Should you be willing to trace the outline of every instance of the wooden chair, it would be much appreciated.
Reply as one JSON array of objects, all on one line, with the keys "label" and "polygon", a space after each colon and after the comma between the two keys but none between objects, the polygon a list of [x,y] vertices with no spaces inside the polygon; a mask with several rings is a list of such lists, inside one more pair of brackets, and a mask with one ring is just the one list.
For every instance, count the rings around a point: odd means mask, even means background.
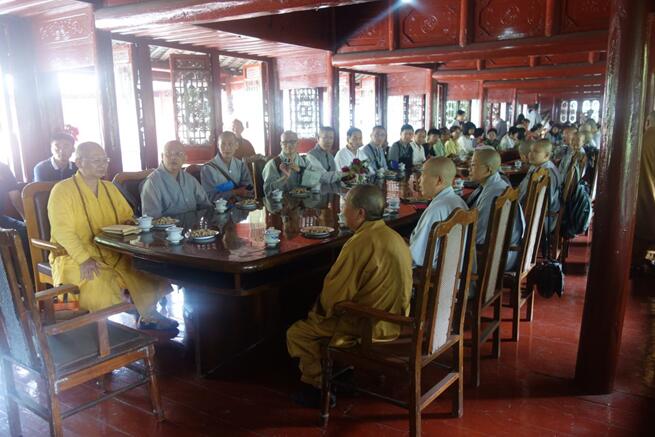
[{"label": "wooden chair", "polygon": [[[475,283],[476,293],[472,304],[467,313],[467,317],[470,321],[472,336],[470,344],[472,349],[471,372],[471,379],[474,386],[480,386],[480,350],[483,344],[493,336],[492,355],[498,359],[500,355],[500,334],[503,282],[503,274],[511,241],[513,225],[518,208],[518,202],[519,194],[518,190],[509,187],[495,200],[490,213],[490,217],[485,242],[478,254],[478,279]],[[493,313],[491,317],[482,315],[485,311],[493,306]],[[485,326],[483,331],[483,322]]]},{"label": "wooden chair", "polygon": [[200,184],[201,182],[201,177],[200,175],[203,164],[190,164],[184,168],[185,171],[193,176]]},{"label": "wooden chair", "polygon": [[250,170],[253,182],[254,192],[256,199],[262,199],[265,195],[264,191],[263,170],[268,160],[267,158],[253,160],[249,164]]},{"label": "wooden chair", "polygon": [[[409,317],[366,307],[350,301],[338,304],[334,310],[362,319],[361,343],[351,348],[326,347],[323,351],[322,402],[321,418],[324,425],[328,422],[331,383],[341,384],[332,373],[333,361],[383,373],[395,373],[409,380],[409,401],[394,399],[362,388],[352,387],[357,390],[370,394],[409,409],[410,429],[411,436],[421,435],[421,411],[450,387],[454,385],[453,415],[460,418],[463,413],[463,324],[471,272],[471,258],[474,254],[477,210],[465,211],[457,208],[445,222],[436,223],[432,226],[424,260],[434,260],[436,255],[436,264],[426,261],[420,285],[416,290],[415,304]],[[398,324],[410,332],[391,342],[372,342],[373,325],[379,320]],[[421,386],[423,369],[430,365],[439,365],[449,373],[424,393]],[[446,357],[447,363],[443,364],[436,361],[439,357]]]},{"label": "wooden chair", "polygon": [[568,252],[569,240],[565,238],[561,235],[563,222],[566,212],[566,206],[571,195],[573,189],[580,178],[579,169],[584,169],[586,164],[586,157],[582,152],[574,156],[565,176],[562,191],[561,207],[557,215],[555,228],[551,240],[550,255],[553,259],[557,259],[564,265]]},{"label": "wooden chair", "polygon": [[544,225],[544,220],[548,207],[549,174],[545,168],[533,173],[529,184],[526,206],[524,210],[526,223],[526,227],[520,249],[519,262],[516,272],[505,273],[502,285],[510,290],[510,298],[508,306],[512,308],[512,341],[518,341],[519,334],[520,309],[527,303],[526,320],[531,321],[533,316],[534,296],[534,290],[523,287],[528,275],[537,262],[541,237]]},{"label": "wooden chair", "polygon": [[[63,436],[62,419],[138,386],[149,384],[153,410],[159,420],[164,420],[157,379],[153,367],[154,348],[153,344],[156,340],[137,331],[106,320],[110,315],[130,310],[133,306],[125,303],[113,306],[100,311],[47,326],[42,325],[36,303],[64,292],[75,293],[80,291],[74,286],[64,286],[34,293],[25,256],[17,233],[12,230],[0,230],[0,323],[5,335],[0,336],[0,360],[6,391],[7,413],[11,435],[18,436],[21,432],[19,404],[48,422],[51,436]],[[144,361],[145,371],[137,381],[114,391],[107,391],[96,400],[62,411],[58,396],[64,391],[108,374],[114,370],[129,366],[140,360]],[[14,379],[14,367],[19,367],[38,377],[46,394],[47,406],[42,406],[30,397],[19,391]]]},{"label": "wooden chair", "polygon": [[116,174],[113,179],[112,182],[121,192],[131,206],[136,216],[141,216],[141,189],[145,180],[155,169],[148,169],[143,171],[133,172],[121,172]]}]

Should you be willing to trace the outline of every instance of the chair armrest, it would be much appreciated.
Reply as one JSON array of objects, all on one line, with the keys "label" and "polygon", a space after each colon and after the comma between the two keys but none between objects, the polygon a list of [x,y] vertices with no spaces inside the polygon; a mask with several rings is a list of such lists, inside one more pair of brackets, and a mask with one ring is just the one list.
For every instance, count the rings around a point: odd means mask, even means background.
[{"label": "chair armrest", "polygon": [[50,336],[77,329],[83,326],[103,321],[110,316],[116,314],[128,311],[134,308],[134,304],[122,303],[95,312],[79,316],[72,319],[63,321],[47,326],[43,328],[46,335]]},{"label": "chair armrest", "polygon": [[414,322],[413,318],[395,314],[361,305],[351,301],[344,301],[346,302],[341,302],[335,305],[335,311],[340,311],[362,317],[406,325],[410,325]]},{"label": "chair armrest", "polygon": [[48,299],[64,293],[68,293],[79,294],[80,292],[79,287],[72,285],[64,285],[52,288],[35,293],[35,299],[38,301]]},{"label": "chair armrest", "polygon": [[59,256],[63,256],[68,255],[66,251],[61,245],[40,239],[33,238],[29,241],[31,241],[31,245],[38,249],[39,249],[51,252],[55,257]]}]

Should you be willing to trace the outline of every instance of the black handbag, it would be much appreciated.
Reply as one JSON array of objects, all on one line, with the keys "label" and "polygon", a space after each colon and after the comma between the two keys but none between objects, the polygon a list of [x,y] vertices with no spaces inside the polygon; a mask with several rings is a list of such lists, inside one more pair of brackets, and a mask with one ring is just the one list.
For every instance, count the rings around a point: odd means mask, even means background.
[{"label": "black handbag", "polygon": [[[536,285],[537,291],[543,298],[551,298],[555,293],[561,298],[564,288],[564,276],[562,266],[560,262],[551,258],[548,254],[545,259],[535,265],[529,273],[527,279],[527,285],[529,291]],[[545,240],[546,254],[550,246],[550,214],[548,214],[546,226]]]}]

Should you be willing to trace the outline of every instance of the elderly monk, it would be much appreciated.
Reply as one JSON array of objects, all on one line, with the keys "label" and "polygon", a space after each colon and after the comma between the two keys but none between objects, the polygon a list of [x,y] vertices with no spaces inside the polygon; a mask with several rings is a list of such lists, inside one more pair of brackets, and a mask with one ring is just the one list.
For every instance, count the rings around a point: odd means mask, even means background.
[{"label": "elderly monk", "polygon": [[141,201],[143,214],[156,218],[184,213],[211,206],[207,194],[198,181],[191,175],[181,170],[186,159],[186,155],[183,144],[176,140],[166,142],[161,157],[162,161],[158,168],[150,174],[144,183],[141,193]]},{"label": "elderly monk", "polygon": [[123,289],[128,289],[140,316],[140,327],[150,329],[171,329],[177,327],[177,322],[164,317],[155,310],[156,301],[167,291],[168,283],[133,270],[130,259],[115,252],[104,249],[94,244],[94,237],[100,233],[103,227],[126,222],[132,218],[133,212],[125,199],[114,185],[101,179],[106,174],[109,159],[100,145],[90,142],[79,144],[76,154],[76,163],[79,170],[73,177],[60,182],[54,186],[48,201],[48,213],[51,229],[51,242],[60,244],[68,252],[64,257],[50,255],[54,284],[66,283],[78,286],[80,290],[80,307],[94,312],[121,302]]},{"label": "elderly monk", "polygon": [[527,198],[529,181],[533,173],[537,170],[543,168],[547,169],[550,177],[549,184],[549,210],[548,214],[545,218],[549,233],[552,233],[556,225],[556,213],[558,213],[560,208],[561,177],[558,169],[551,160],[552,152],[552,144],[547,140],[540,140],[531,144],[527,162],[531,165],[525,177],[521,182],[519,186],[519,201],[524,208]]},{"label": "elderly monk", "polygon": [[432,199],[429,205],[423,213],[410,237],[410,248],[414,266],[423,266],[425,253],[431,228],[434,223],[445,221],[455,208],[468,209],[466,203],[452,189],[453,180],[456,174],[456,167],[452,160],[444,157],[428,159],[423,167],[423,172],[420,179],[420,189],[423,196]]},{"label": "elderly monk", "polygon": [[[287,332],[287,345],[290,355],[300,359],[301,379],[306,385],[301,393],[294,397],[295,401],[304,405],[318,407],[320,395],[321,371],[321,357],[320,346],[322,341],[329,340],[330,346],[349,347],[357,342],[359,320],[350,316],[335,314],[334,307],[339,302],[352,301],[362,305],[396,314],[408,315],[410,307],[412,280],[411,258],[408,248],[401,236],[387,226],[382,219],[385,200],[380,188],[372,185],[360,185],[351,189],[347,196],[344,212],[346,224],[355,233],[343,247],[339,256],[325,278],[322,291],[317,302],[306,319],[296,322]],[[373,341],[382,341],[394,339],[399,335],[399,326],[381,321],[373,327]]]},{"label": "elderly monk", "polygon": [[297,153],[298,135],[292,131],[285,131],[281,136],[281,153],[275,158],[268,161],[263,170],[262,175],[264,183],[264,192],[268,194],[272,191],[278,189],[284,191],[288,191],[292,189],[303,185],[308,186],[312,186],[318,184],[322,173],[309,169],[309,165],[306,159]]},{"label": "elderly monk", "polygon": [[639,263],[643,260],[646,250],[655,245],[655,223],[654,219],[655,215],[655,110],[648,115],[645,126],[646,128],[643,138],[642,145],[636,214],[635,243],[633,263]]},{"label": "elderly monk", "polygon": [[319,129],[318,137],[318,141],[315,147],[307,153],[307,159],[310,167],[316,171],[321,172],[320,183],[332,183],[339,182],[343,176],[342,172],[337,167],[332,151],[335,137],[335,130],[331,127],[324,126]]},{"label": "elderly monk", "polygon": [[373,127],[370,136],[370,142],[365,146],[358,149],[357,154],[357,158],[368,163],[369,172],[371,175],[375,174],[377,170],[388,170],[385,154],[383,149],[386,141],[387,135],[385,128],[378,125]]},{"label": "elderly monk", "polygon": [[245,163],[234,156],[238,146],[237,137],[233,132],[225,131],[219,137],[219,151],[215,158],[203,165],[201,171],[201,179],[202,185],[211,201],[220,198],[229,199],[235,197],[248,197],[252,188],[252,179]]},{"label": "elderly monk", "polygon": [[[468,207],[478,209],[478,215],[476,241],[476,245],[483,245],[486,241],[492,208],[495,201],[510,185],[500,176],[501,156],[495,149],[478,148],[474,153],[470,165],[470,179],[480,184],[478,188],[467,198]],[[512,246],[517,246],[521,241],[524,230],[524,216],[520,205],[514,219],[510,242]],[[518,256],[517,251],[510,251],[508,255],[505,270],[510,271],[515,268]]]},{"label": "elderly monk", "polygon": [[[568,146],[565,147],[562,153],[560,163],[559,161],[558,170],[562,180],[561,181],[562,185],[564,185],[567,173],[575,159],[579,159],[586,154],[582,146],[580,135],[577,131],[575,131],[568,136],[569,140]],[[576,161],[575,171],[576,171],[575,181],[577,181],[584,176],[585,169],[584,165],[580,167],[580,161]]]}]

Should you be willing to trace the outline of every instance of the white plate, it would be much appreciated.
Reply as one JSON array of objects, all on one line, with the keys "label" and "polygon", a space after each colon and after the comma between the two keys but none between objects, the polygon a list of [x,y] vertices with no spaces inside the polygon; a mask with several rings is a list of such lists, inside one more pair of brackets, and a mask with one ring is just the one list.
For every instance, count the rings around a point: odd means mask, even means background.
[{"label": "white plate", "polygon": [[152,228],[159,230],[166,229],[173,226],[177,225],[179,222],[179,220],[175,220],[175,223],[169,224],[153,224]]},{"label": "white plate", "polygon": [[236,203],[237,208],[244,210],[253,210],[257,209],[258,205],[256,204],[249,205],[245,205],[237,203],[237,205]]}]

